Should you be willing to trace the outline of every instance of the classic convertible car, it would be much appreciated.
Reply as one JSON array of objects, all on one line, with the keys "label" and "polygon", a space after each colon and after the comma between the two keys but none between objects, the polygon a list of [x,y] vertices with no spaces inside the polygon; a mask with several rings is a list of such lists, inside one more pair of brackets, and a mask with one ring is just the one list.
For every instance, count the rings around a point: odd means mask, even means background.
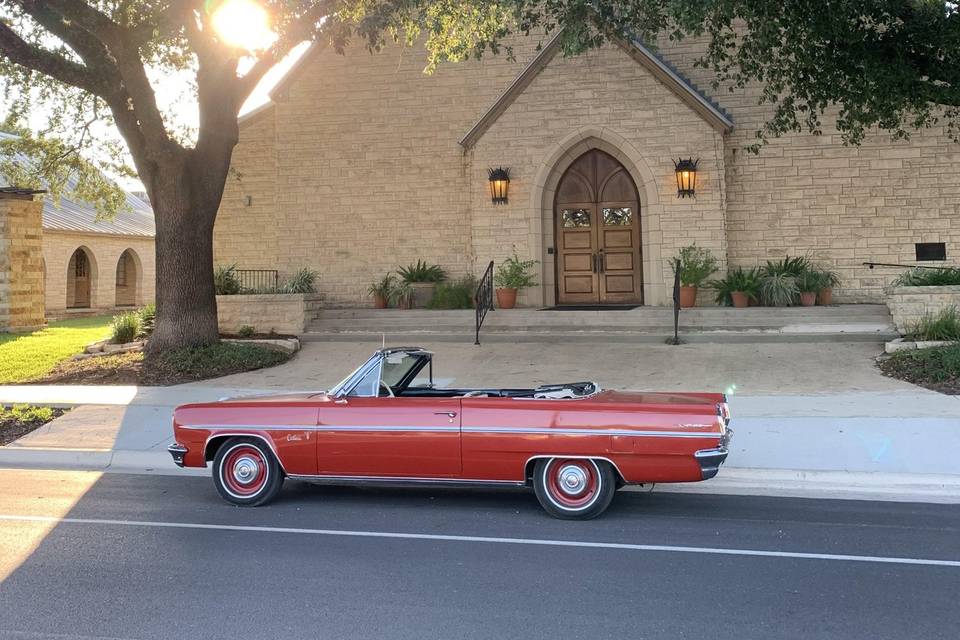
[{"label": "classic convertible car", "polygon": [[546,385],[534,388],[442,388],[434,385],[432,353],[417,347],[383,348],[328,392],[240,398],[179,406],[174,413],[174,443],[168,448],[178,466],[204,467],[212,460],[215,488],[226,501],[243,506],[260,506],[276,496],[285,478],[336,484],[387,484],[532,487],[543,508],[554,517],[572,519],[595,518],[608,507],[617,488],[627,484],[698,481],[714,477],[727,456],[729,412],[724,394],[703,393],[648,393],[604,391],[591,382]]}]

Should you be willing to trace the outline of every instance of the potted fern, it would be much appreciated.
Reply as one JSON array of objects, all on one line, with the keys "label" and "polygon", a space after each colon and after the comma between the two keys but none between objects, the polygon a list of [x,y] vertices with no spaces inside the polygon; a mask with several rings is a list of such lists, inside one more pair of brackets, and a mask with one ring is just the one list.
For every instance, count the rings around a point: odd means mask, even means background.
[{"label": "potted fern", "polygon": [[412,294],[410,300],[413,307],[418,308],[425,308],[433,297],[435,292],[436,284],[445,280],[446,274],[442,267],[435,264],[431,265],[418,259],[416,263],[397,269],[402,281],[410,286]]},{"label": "potted fern", "polygon": [[712,280],[706,285],[716,291],[716,303],[722,305],[731,305],[736,308],[744,308],[749,306],[750,302],[758,300],[760,285],[760,274],[757,268],[747,270],[741,267],[728,270],[726,277],[718,280]]},{"label": "potted fern", "polygon": [[677,257],[672,260],[674,271],[680,273],[680,308],[690,308],[695,307],[698,288],[704,284],[711,275],[718,270],[718,262],[709,250],[692,244],[681,249]]},{"label": "potted fern", "polygon": [[799,296],[800,304],[805,307],[814,306],[816,303],[818,293],[823,287],[824,282],[821,272],[814,270],[805,270],[796,277],[796,285],[799,292]]},{"label": "potted fern", "polygon": [[368,292],[372,297],[375,309],[383,309],[387,307],[391,297],[395,284],[396,277],[392,274],[386,274],[383,278],[371,284],[368,289]]},{"label": "potted fern", "polygon": [[819,272],[821,276],[821,287],[818,293],[817,300],[817,304],[822,305],[832,305],[833,288],[839,285],[840,281],[839,276],[836,272],[825,269]]},{"label": "potted fern", "polygon": [[513,255],[497,266],[494,278],[496,288],[497,306],[502,309],[513,309],[516,304],[517,295],[520,290],[538,285],[531,271],[533,267],[539,261],[533,260],[521,260],[515,251]]}]

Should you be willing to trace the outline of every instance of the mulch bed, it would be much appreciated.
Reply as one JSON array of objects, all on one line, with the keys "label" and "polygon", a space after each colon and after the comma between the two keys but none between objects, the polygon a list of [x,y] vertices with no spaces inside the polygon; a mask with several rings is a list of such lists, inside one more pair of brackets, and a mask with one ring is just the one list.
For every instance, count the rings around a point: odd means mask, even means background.
[{"label": "mulch bed", "polygon": [[960,352],[960,346],[900,353],[878,360],[878,367],[884,375],[948,395],[960,395],[960,369],[957,365],[956,356],[950,357],[951,352]]},{"label": "mulch bed", "polygon": [[43,378],[31,381],[35,384],[74,384],[166,386],[214,378],[278,365],[290,359],[290,354],[264,347],[231,343],[221,343],[200,349],[187,349],[146,359],[142,352],[105,355],[79,360],[69,360],[59,363],[55,369]]},{"label": "mulch bed", "polygon": [[48,423],[52,420],[66,413],[66,409],[50,409],[50,419],[21,420],[14,417],[5,415],[0,417],[0,446],[8,444]]}]

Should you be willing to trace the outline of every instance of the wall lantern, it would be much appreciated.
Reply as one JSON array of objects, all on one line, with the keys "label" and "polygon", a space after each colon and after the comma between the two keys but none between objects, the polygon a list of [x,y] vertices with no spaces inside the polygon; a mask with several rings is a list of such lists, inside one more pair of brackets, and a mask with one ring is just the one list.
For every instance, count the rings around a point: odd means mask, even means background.
[{"label": "wall lantern", "polygon": [[695,197],[697,170],[699,159],[695,160],[689,158],[675,161],[675,168],[678,191],[678,198],[688,197],[686,196]]},{"label": "wall lantern", "polygon": [[493,204],[506,204],[508,201],[508,192],[510,180],[510,172],[509,168],[498,167],[497,169],[489,168],[488,172],[491,196]]}]

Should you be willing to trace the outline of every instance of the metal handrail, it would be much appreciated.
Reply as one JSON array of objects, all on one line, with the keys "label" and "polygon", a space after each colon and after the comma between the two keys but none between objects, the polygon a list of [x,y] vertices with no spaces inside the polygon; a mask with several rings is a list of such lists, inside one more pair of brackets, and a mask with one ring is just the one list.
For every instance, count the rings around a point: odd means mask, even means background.
[{"label": "metal handrail", "polygon": [[679,318],[681,306],[680,305],[680,291],[681,285],[679,265],[674,264],[674,283],[673,292],[674,314],[674,334],[673,338],[667,340],[668,344],[677,345],[681,344],[679,337]]},{"label": "metal handrail", "polygon": [[475,328],[475,345],[480,345],[479,338],[479,332],[487,312],[494,310],[493,298],[494,298],[493,276],[494,268],[494,262],[490,261],[479,283],[475,296],[476,327]]},{"label": "metal handrail", "polygon": [[267,291],[276,290],[279,285],[279,275],[277,270],[263,269],[236,269],[235,273],[243,290],[260,291]]},{"label": "metal handrail", "polygon": [[872,269],[877,266],[882,267],[909,268],[910,269],[923,269],[934,270],[951,269],[958,268],[949,265],[937,266],[915,265],[910,265],[895,263],[864,262],[863,262],[862,265]]}]

